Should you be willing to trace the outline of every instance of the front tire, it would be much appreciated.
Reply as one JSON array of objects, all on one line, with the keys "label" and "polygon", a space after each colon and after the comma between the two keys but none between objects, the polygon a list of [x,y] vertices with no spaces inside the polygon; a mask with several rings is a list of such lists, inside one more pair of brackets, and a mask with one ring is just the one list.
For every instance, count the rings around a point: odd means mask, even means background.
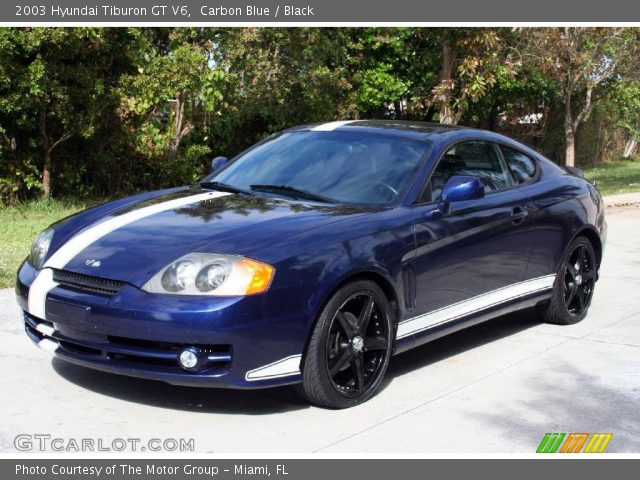
[{"label": "front tire", "polygon": [[391,309],[387,297],[379,286],[373,282],[364,280],[351,283],[339,289],[331,298],[323,309],[313,330],[302,367],[302,382],[299,389],[304,397],[311,402],[320,406],[339,409],[351,407],[366,401],[378,391],[389,363],[392,351],[394,331]]},{"label": "front tire", "polygon": [[594,249],[590,241],[585,237],[580,236],[573,241],[562,263],[554,284],[551,300],[539,310],[543,318],[547,323],[566,325],[578,323],[586,317],[592,298],[596,281],[597,263]]}]

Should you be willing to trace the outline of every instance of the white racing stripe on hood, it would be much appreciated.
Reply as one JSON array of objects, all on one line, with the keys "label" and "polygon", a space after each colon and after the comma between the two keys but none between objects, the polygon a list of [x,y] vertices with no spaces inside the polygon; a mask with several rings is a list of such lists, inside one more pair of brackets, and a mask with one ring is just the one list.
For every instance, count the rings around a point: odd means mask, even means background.
[{"label": "white racing stripe on hood", "polygon": [[58,285],[53,280],[51,268],[61,269],[76,256],[92,244],[108,234],[133,222],[158,213],[182,207],[202,201],[230,195],[231,193],[211,191],[203,193],[171,200],[147,206],[119,215],[112,217],[98,223],[75,235],[59,248],[47,261],[30,287],[28,301],[28,309],[29,313],[41,319],[45,319],[45,305],[48,292]]},{"label": "white racing stripe on hood", "polygon": [[28,303],[27,307],[30,314],[41,319],[45,319],[45,303],[48,292],[58,285],[53,280],[53,271],[50,269],[42,269],[38,274],[30,286],[28,296]]},{"label": "white racing stripe on hood", "polygon": [[317,126],[310,129],[310,131],[332,131],[342,126],[346,125],[355,121],[356,120],[347,120],[345,121],[336,121],[323,124]]}]

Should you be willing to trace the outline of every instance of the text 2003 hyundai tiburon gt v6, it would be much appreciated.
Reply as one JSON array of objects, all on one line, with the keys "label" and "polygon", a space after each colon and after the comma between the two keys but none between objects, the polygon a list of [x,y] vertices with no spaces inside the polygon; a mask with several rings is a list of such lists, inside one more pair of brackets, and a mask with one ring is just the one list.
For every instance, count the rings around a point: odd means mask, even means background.
[{"label": "text 2003 hyundai tiburon gt v6", "polygon": [[348,407],[365,401],[378,390],[392,355],[506,312],[536,306],[545,321],[567,325],[584,319],[590,304],[601,260],[606,228],[602,197],[576,170],[560,168],[527,147],[495,133],[418,123],[355,121],[299,127],[275,134],[228,162],[218,157],[214,171],[197,185],[142,194],[98,206],[54,224],[34,241],[31,254],[18,273],[17,298],[24,311],[25,331],[34,342],[66,361],[92,368],[181,385],[244,388],[295,384],[310,401],[329,407]]}]

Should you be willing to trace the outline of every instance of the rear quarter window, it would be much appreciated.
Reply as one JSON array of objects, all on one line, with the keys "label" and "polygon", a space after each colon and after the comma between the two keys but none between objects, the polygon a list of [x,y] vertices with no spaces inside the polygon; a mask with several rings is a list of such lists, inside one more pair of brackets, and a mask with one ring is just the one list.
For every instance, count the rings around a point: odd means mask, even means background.
[{"label": "rear quarter window", "polygon": [[536,162],[528,156],[520,152],[505,146],[501,145],[500,148],[515,184],[519,185],[527,183],[535,177],[537,169]]}]

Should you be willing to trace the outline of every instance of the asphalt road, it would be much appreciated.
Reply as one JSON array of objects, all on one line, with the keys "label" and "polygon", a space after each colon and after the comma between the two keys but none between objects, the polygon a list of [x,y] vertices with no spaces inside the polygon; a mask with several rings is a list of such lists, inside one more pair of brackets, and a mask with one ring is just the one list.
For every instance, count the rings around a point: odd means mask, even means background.
[{"label": "asphalt road", "polygon": [[109,444],[113,438],[170,438],[194,438],[195,451],[224,453],[297,452],[352,453],[357,452],[420,453],[533,453],[545,432],[613,432],[608,452],[640,452],[640,207],[609,213],[609,237],[604,264],[589,316],[581,324],[565,327],[540,324],[531,312],[503,317],[437,341],[394,358],[384,390],[368,403],[350,410],[330,411],[308,406],[289,388],[255,391],[190,389],[108,374],[66,364],[35,348],[25,337],[12,290],[0,290],[0,451],[12,452],[16,434],[46,433],[64,439],[93,437]]}]

